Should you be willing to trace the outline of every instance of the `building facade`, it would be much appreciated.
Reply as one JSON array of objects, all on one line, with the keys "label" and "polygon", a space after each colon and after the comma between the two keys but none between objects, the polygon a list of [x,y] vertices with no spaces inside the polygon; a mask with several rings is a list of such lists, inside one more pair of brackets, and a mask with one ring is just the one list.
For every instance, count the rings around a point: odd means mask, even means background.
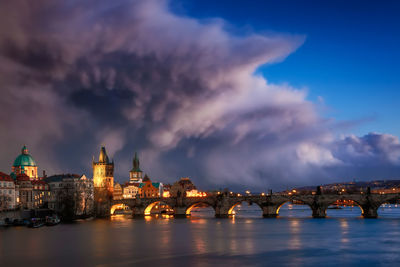
[{"label": "building facade", "polygon": [[127,183],[125,183],[123,187],[123,198],[126,199],[136,198],[139,192],[139,188],[141,183],[129,182]]},{"label": "building facade", "polygon": [[61,174],[47,177],[43,180],[50,186],[50,197],[48,205],[49,208],[61,214],[72,217],[85,216],[89,216],[93,215],[94,201],[94,190],[93,181],[84,175],[72,174]]},{"label": "building facade", "polygon": [[18,192],[19,198],[18,205],[23,209],[33,209],[34,207],[33,188],[32,183],[29,177],[25,173],[21,173],[16,176],[16,185],[18,189],[19,194]]},{"label": "building facade", "polygon": [[48,208],[49,200],[51,197],[50,189],[48,184],[43,180],[42,179],[40,180],[35,180],[31,181],[32,185],[32,206],[34,209],[37,208]]},{"label": "building facade", "polygon": [[173,197],[186,196],[184,197],[198,196],[199,193],[196,187],[188,177],[183,177],[185,178],[182,178],[171,186],[169,195]]},{"label": "building facade", "polygon": [[156,183],[152,183],[150,179],[146,174],[145,176],[142,183],[140,183],[139,188],[139,194],[140,198],[154,198],[162,196],[162,184],[158,182]]},{"label": "building facade", "polygon": [[18,190],[16,190],[16,187],[14,179],[10,176],[2,172],[0,172],[0,211],[7,210],[11,210],[16,208],[17,204],[18,194]]},{"label": "building facade", "polygon": [[123,198],[123,190],[122,186],[118,183],[114,183],[113,199],[115,200],[119,200]]}]

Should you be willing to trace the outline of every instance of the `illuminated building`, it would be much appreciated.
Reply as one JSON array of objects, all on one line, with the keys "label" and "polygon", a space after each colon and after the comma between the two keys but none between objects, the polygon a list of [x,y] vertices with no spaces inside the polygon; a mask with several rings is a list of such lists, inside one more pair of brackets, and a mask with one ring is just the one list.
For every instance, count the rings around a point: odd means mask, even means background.
[{"label": "illuminated building", "polygon": [[170,191],[170,195],[173,197],[183,196],[187,196],[189,192],[189,194],[195,194],[197,193],[197,189],[190,179],[186,177],[184,178],[182,178],[178,181],[174,183],[171,187]]},{"label": "illuminated building", "polygon": [[133,167],[129,173],[130,173],[130,182],[134,183],[137,182],[142,182],[142,173],[143,173],[140,168],[140,162],[136,152],[135,151],[135,155],[133,161]]},{"label": "illuminated building", "polygon": [[32,186],[32,202],[33,208],[40,208],[48,206],[48,201],[50,198],[50,192],[49,185],[43,180],[33,180],[32,182],[31,180]]},{"label": "illuminated building", "polygon": [[110,161],[107,155],[105,147],[103,146],[100,151],[98,163],[94,161],[94,158],[92,163],[93,169],[93,179],[94,187],[97,188],[106,189],[108,194],[112,195],[113,191],[114,181],[114,163]]},{"label": "illuminated building", "polygon": [[118,183],[114,183],[113,198],[115,200],[119,200],[123,198],[123,190],[122,186]]},{"label": "illuminated building", "polygon": [[139,192],[139,188],[141,183],[127,182],[129,183],[125,183],[123,187],[123,198],[126,199],[136,198]]},{"label": "illuminated building", "polygon": [[196,189],[192,189],[194,190],[186,191],[186,197],[206,197],[207,195],[205,192],[201,192]]},{"label": "illuminated building", "polygon": [[150,179],[146,174],[145,176],[142,183],[140,183],[139,188],[139,192],[140,198],[153,198],[158,197],[163,194],[161,193],[160,195],[160,192],[162,185],[161,183],[152,183]]},{"label": "illuminated building", "polygon": [[383,194],[400,193],[400,187],[395,187],[391,188],[379,188],[372,190],[371,189],[371,193]]},{"label": "illuminated building", "polygon": [[18,188],[19,194],[19,206],[24,209],[32,209],[34,208],[33,187],[29,177],[25,173],[21,173],[16,176],[16,183]]},{"label": "illuminated building", "polygon": [[171,185],[169,184],[167,184],[163,186],[163,190],[162,197],[168,198],[169,196],[170,198],[170,193]]},{"label": "illuminated building", "polygon": [[109,215],[111,201],[113,197],[114,183],[114,161],[110,162],[108,157],[104,146],[102,146],[100,150],[99,158],[98,162],[92,161],[93,171],[94,198],[95,206],[95,214],[100,217],[107,216]]},{"label": "illuminated building", "polygon": [[21,148],[21,153],[15,160],[12,167],[12,172],[16,174],[14,175],[20,175],[18,174],[24,173],[32,180],[37,180],[38,178],[37,170],[37,166],[34,160],[30,154],[26,146],[23,146],[22,150]]}]

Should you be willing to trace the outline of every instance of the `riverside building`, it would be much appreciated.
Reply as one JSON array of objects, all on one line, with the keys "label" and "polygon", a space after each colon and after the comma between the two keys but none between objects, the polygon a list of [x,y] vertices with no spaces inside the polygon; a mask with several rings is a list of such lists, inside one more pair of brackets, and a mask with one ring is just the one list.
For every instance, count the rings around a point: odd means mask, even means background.
[{"label": "riverside building", "polygon": [[92,215],[94,204],[94,191],[93,180],[89,179],[84,175],[72,174],[60,174],[47,177],[43,180],[49,185],[51,192],[48,207],[53,210],[57,211],[59,213],[68,213],[69,216],[86,216]]},{"label": "riverside building", "polygon": [[0,172],[0,211],[6,210],[10,210],[15,209],[15,208],[17,204],[18,194],[18,190],[16,190],[15,180],[11,178],[11,176],[6,174],[2,172]]}]

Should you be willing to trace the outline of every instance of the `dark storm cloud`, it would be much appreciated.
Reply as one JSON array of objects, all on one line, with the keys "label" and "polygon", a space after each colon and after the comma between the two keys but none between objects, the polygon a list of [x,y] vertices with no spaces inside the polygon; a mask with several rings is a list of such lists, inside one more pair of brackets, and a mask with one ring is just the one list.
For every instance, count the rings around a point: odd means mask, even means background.
[{"label": "dark storm cloud", "polygon": [[[169,10],[167,1],[46,1],[16,1],[0,2],[0,89],[2,93],[0,119],[2,151],[0,159],[2,169],[7,170],[22,143],[27,143],[41,167],[53,171],[90,172],[91,155],[97,153],[100,144],[104,143],[116,162],[117,181],[126,179],[134,150],[140,150],[143,167],[152,177],[169,182],[181,176],[192,176],[196,183],[206,186],[246,184],[265,187],[313,182],[337,175],[343,166],[355,172],[375,157],[367,155],[361,165],[357,158],[368,154],[376,155],[386,167],[398,168],[398,139],[379,134],[375,139],[350,137],[335,141],[327,129],[327,122],[318,116],[314,104],[307,101],[305,92],[286,85],[270,85],[263,77],[255,76],[254,71],[262,64],[281,61],[303,43],[302,36],[276,35],[267,36],[250,33],[245,36],[236,36],[226,31],[222,20],[201,21],[172,14]],[[376,148],[364,151],[360,142]]]},{"label": "dark storm cloud", "polygon": [[361,166],[368,165],[379,166],[382,164],[389,164],[400,165],[400,143],[398,138],[392,135],[386,134],[370,133],[362,137],[352,136],[344,137],[342,140],[336,141],[333,151],[335,157],[341,158],[344,163],[351,165],[356,165]]}]

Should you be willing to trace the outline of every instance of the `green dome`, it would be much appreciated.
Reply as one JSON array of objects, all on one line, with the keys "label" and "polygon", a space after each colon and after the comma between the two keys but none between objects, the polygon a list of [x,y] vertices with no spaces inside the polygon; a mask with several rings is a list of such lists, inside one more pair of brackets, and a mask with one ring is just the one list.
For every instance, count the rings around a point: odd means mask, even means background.
[{"label": "green dome", "polygon": [[14,162],[13,167],[31,166],[36,166],[36,164],[31,155],[28,154],[28,151],[25,145],[22,149],[22,153],[16,158]]}]

